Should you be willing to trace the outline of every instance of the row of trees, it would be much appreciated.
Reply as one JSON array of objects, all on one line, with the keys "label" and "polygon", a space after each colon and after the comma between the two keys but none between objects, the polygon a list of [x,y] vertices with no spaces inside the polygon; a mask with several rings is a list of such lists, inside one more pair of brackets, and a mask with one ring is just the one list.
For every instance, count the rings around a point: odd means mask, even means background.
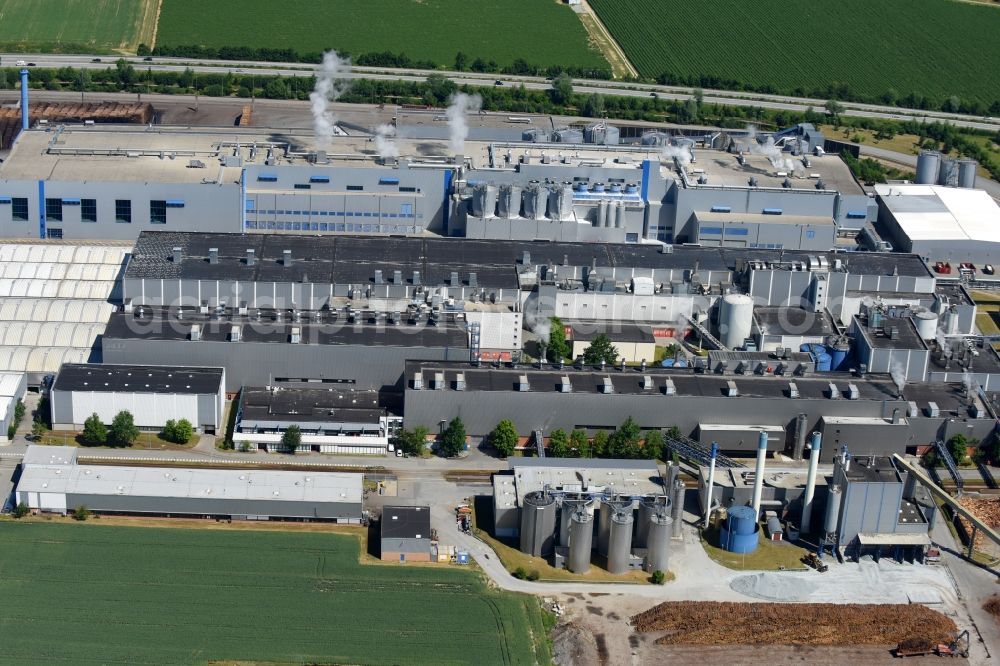
[{"label": "row of trees", "polygon": [[[551,317],[549,321],[549,334],[545,350],[546,358],[552,362],[557,362],[561,359],[570,359],[572,354],[572,348],[566,337],[564,323],[557,317]],[[610,339],[606,334],[601,333],[594,338],[583,353],[583,362],[589,364],[596,365],[602,362],[612,365],[618,362],[618,353]]]},{"label": "row of trees", "polygon": [[[138,439],[141,430],[135,425],[133,416],[128,410],[122,410],[116,414],[110,426],[106,426],[98,414],[94,413],[85,420],[83,430],[80,436],[80,441],[84,444],[90,446],[99,446],[108,445],[116,447],[129,447]],[[160,435],[163,440],[178,444],[187,444],[194,435],[194,427],[188,419],[172,420],[167,421]]]},{"label": "row of trees", "polygon": [[[454,417],[441,432],[437,440],[437,451],[440,456],[448,458],[458,456],[467,446],[467,435],[464,423],[460,417]],[[417,426],[411,430],[401,430],[392,440],[394,446],[400,449],[408,456],[423,457],[427,452],[427,444],[430,430],[423,426]]]},{"label": "row of trees", "polygon": [[[633,417],[628,417],[619,428],[611,432],[601,430],[596,432],[592,438],[588,436],[586,430],[576,429],[568,433],[562,429],[553,430],[550,434],[547,450],[547,456],[559,458],[665,459],[668,455],[662,433],[658,430],[651,430],[643,433]],[[505,419],[498,423],[489,436],[489,441],[502,457],[508,457],[514,453],[519,440],[519,436],[512,421]]]}]

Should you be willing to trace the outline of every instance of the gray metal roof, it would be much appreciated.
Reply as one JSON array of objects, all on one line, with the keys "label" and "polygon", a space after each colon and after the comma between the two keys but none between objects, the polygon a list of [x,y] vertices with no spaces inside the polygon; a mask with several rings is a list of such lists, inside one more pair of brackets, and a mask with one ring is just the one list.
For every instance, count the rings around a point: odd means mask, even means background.
[{"label": "gray metal roof", "polygon": [[53,389],[63,391],[162,393],[191,394],[217,394],[221,390],[224,372],[222,368],[170,366],[84,364],[64,364],[60,370]]},{"label": "gray metal roof", "polygon": [[430,506],[386,506],[383,510],[380,526],[381,539],[413,539],[417,538],[430,539]]},{"label": "gray metal roof", "polygon": [[261,423],[268,422],[291,422],[312,427],[319,427],[336,423],[362,423],[378,425],[380,417],[387,412],[378,391],[371,391],[331,388],[282,388],[274,390],[264,388],[244,388],[241,396],[242,404],[241,421]]}]

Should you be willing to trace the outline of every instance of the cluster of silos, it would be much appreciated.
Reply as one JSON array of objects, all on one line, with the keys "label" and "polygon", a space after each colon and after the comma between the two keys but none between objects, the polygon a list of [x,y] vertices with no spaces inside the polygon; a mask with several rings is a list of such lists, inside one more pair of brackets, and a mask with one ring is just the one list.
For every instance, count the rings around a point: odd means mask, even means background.
[{"label": "cluster of silos", "polygon": [[548,203],[548,215],[551,219],[560,221],[572,219],[573,215],[573,190],[570,183],[564,183],[558,187],[554,187],[549,190]]},{"label": "cluster of silos", "polygon": [[739,294],[727,294],[721,301],[719,317],[719,327],[722,344],[729,349],[737,349],[743,346],[746,339],[750,337],[753,319],[753,299],[749,295]]},{"label": "cluster of silos", "polygon": [[581,499],[564,499],[561,509],[560,532],[560,545],[568,548],[567,567],[572,573],[586,573],[590,567],[593,539],[594,500],[583,498]]},{"label": "cluster of silos", "polygon": [[918,157],[916,175],[916,184],[936,185],[967,188],[974,188],[976,183],[976,172],[978,164],[974,159],[952,159],[946,158],[936,151],[922,151]]},{"label": "cluster of silos", "polygon": [[584,132],[584,138],[587,143],[607,145],[618,145],[620,142],[620,133],[618,128],[604,123],[595,123],[585,127]]},{"label": "cluster of silos", "polygon": [[535,491],[525,495],[521,509],[520,542],[520,550],[525,553],[537,557],[546,557],[552,554],[554,550],[554,537],[556,530],[557,504],[554,496],[543,491]]},{"label": "cluster of silos", "polygon": [[647,131],[642,134],[640,141],[641,145],[646,146],[653,146],[660,147],[669,145],[671,136],[663,132],[655,131]]},{"label": "cluster of silos", "polygon": [[584,132],[576,128],[561,128],[554,131],[552,135],[552,142],[565,143],[580,144],[584,143]]},{"label": "cluster of silos", "polygon": [[[800,345],[800,351],[810,354],[814,362],[815,372],[829,372],[833,369],[833,358],[827,346],[822,344],[811,344],[807,343]],[[846,357],[846,353],[841,359],[841,364]]]},{"label": "cluster of silos", "polygon": [[641,500],[639,508],[639,516],[634,539],[634,547],[647,549],[644,568],[647,572],[661,571],[667,572],[669,562],[669,543],[672,533],[673,519],[670,514],[671,505],[666,497],[648,497]]},{"label": "cluster of silos", "polygon": [[729,508],[725,522],[720,529],[719,541],[721,547],[730,552],[741,554],[753,552],[758,544],[758,526],[756,510],[749,506],[738,506]]}]

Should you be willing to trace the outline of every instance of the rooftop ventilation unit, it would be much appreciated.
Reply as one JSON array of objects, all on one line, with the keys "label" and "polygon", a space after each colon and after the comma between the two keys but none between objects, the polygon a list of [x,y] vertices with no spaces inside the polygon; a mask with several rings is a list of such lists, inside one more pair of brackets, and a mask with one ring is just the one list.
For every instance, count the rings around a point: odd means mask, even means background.
[{"label": "rooftop ventilation unit", "polygon": [[190,340],[195,341],[199,341],[201,338],[201,326],[198,324],[192,324],[190,331]]},{"label": "rooftop ventilation unit", "polygon": [[529,265],[531,262],[531,256],[529,251],[523,251],[521,261],[521,265]]},{"label": "rooftop ventilation unit", "polygon": [[613,385],[611,381],[610,377],[604,377],[600,386],[601,392],[605,394],[609,394],[613,393]]},{"label": "rooftop ventilation unit", "polygon": [[907,406],[907,416],[911,418],[919,416],[919,409],[917,403],[914,401],[908,401]]},{"label": "rooftop ventilation unit", "polygon": [[456,287],[461,285],[458,271],[452,271],[450,274],[449,283],[451,286]]},{"label": "rooftop ventilation unit", "polygon": [[182,259],[182,247],[172,247],[172,259],[173,263],[180,263]]},{"label": "rooftop ventilation unit", "polygon": [[455,381],[455,390],[460,391],[464,391],[466,387],[465,377],[464,373],[457,373]]},{"label": "rooftop ventilation unit", "polygon": [[652,390],[654,387],[654,383],[651,376],[647,375],[644,375],[642,381],[642,386],[643,390]]},{"label": "rooftop ventilation unit", "polygon": [[445,376],[444,372],[434,372],[433,383],[432,390],[443,390],[445,387]]},{"label": "rooftop ventilation unit", "polygon": [[230,330],[229,339],[232,342],[240,342],[242,338],[242,327],[238,325],[233,325]]},{"label": "rooftop ventilation unit", "polygon": [[402,270],[394,270],[393,275],[393,284],[398,285],[403,284],[402,274]]},{"label": "rooftop ventilation unit", "polygon": [[297,326],[292,326],[290,332],[290,343],[296,344],[301,342],[301,328]]},{"label": "rooftop ventilation unit", "polygon": [[572,392],[572,386],[568,375],[563,375],[560,380],[559,387],[559,391],[562,393],[568,393]]},{"label": "rooftop ventilation unit", "polygon": [[860,397],[860,393],[856,384],[850,383],[848,386],[848,392],[847,390],[849,400],[858,400]]},{"label": "rooftop ventilation unit", "polygon": [[412,388],[415,390],[423,390],[423,376],[421,370],[414,373],[412,381]]},{"label": "rooftop ventilation unit", "polygon": [[412,277],[412,282],[414,286],[417,286],[421,284],[421,279],[420,272],[418,271],[414,271]]},{"label": "rooftop ventilation unit", "polygon": [[940,416],[940,411],[938,406],[936,402],[928,402],[927,411],[928,417],[932,418],[936,418]]},{"label": "rooftop ventilation unit", "polygon": [[469,274],[469,287],[478,287],[478,282],[477,275],[474,271]]},{"label": "rooftop ventilation unit", "polygon": [[738,397],[738,389],[736,383],[732,379],[727,381],[726,393],[727,397]]},{"label": "rooftop ventilation unit", "polygon": [[789,398],[799,398],[800,396],[799,390],[796,383],[793,381],[788,382]]},{"label": "rooftop ventilation unit", "polygon": [[384,284],[383,275],[381,270],[375,270],[374,275],[374,282],[376,285],[380,285]]},{"label": "rooftop ventilation unit", "polygon": [[239,316],[247,316],[248,312],[248,304],[244,301],[240,301],[237,312]]},{"label": "rooftop ventilation unit", "polygon": [[840,398],[840,392],[836,384],[832,382],[828,383],[829,399],[836,399]]},{"label": "rooftop ventilation unit", "polygon": [[286,268],[292,265],[292,253],[290,249],[285,249],[287,250],[283,250],[283,264]]},{"label": "rooftop ventilation unit", "polygon": [[246,253],[246,266],[253,266],[255,263],[255,250],[247,248]]},{"label": "rooftop ventilation unit", "polygon": [[517,391],[522,392],[527,392],[530,388],[527,375],[519,375],[517,382]]},{"label": "rooftop ventilation unit", "polygon": [[664,385],[664,392],[666,396],[671,396],[676,394],[676,388],[674,383],[671,378],[667,378]]},{"label": "rooftop ventilation unit", "polygon": [[215,265],[213,264],[218,264],[219,257],[218,256],[218,248],[209,248],[209,263]]},{"label": "rooftop ventilation unit", "polygon": [[208,315],[209,308],[208,301],[201,301],[199,308],[199,314],[204,315]]}]

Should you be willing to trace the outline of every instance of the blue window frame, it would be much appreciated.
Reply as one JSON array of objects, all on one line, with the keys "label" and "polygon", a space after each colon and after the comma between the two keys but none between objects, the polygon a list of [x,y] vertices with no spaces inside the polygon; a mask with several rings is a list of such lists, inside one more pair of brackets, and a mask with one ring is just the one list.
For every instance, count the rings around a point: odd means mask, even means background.
[{"label": "blue window frame", "polygon": [[325,175],[314,175],[309,177],[309,183],[330,183],[330,177]]},{"label": "blue window frame", "polygon": [[781,215],[783,212],[783,210],[779,208],[764,208],[762,212],[765,215]]},{"label": "blue window frame", "polygon": [[724,233],[728,236],[748,236],[749,230],[744,227],[737,227],[733,228],[727,228]]},{"label": "blue window frame", "polygon": [[328,231],[328,223],[324,222],[323,223],[319,223],[319,230],[322,231]]},{"label": "blue window frame", "polygon": [[806,239],[811,239],[815,238],[815,231],[813,230],[806,230],[805,235]]},{"label": "blue window frame", "polygon": [[722,235],[723,231],[723,227],[702,227],[700,231],[701,235]]},{"label": "blue window frame", "polygon": [[257,175],[257,182],[277,182],[278,178],[277,174],[265,173],[261,173]]},{"label": "blue window frame", "polygon": [[0,204],[11,204],[12,202],[12,197],[8,196],[0,196]]},{"label": "blue window frame", "polygon": [[61,199],[63,205],[81,205],[81,199],[73,197],[65,197]]},{"label": "blue window frame", "polygon": [[246,199],[245,202],[245,210],[248,211],[253,211],[255,208],[255,201],[251,199]]},{"label": "blue window frame", "polygon": [[186,203],[182,200],[178,200],[166,200],[166,208],[184,208]]},{"label": "blue window frame", "polygon": [[409,203],[405,203],[400,205],[400,217],[413,217],[413,204]]},{"label": "blue window frame", "polygon": [[400,181],[398,177],[382,177],[378,180],[380,185],[398,185]]},{"label": "blue window frame", "polygon": [[866,219],[867,215],[866,211],[848,211],[846,217],[849,219]]},{"label": "blue window frame", "polygon": [[716,213],[730,213],[732,208],[728,206],[724,206],[718,205],[720,206],[712,206],[711,212]]}]

